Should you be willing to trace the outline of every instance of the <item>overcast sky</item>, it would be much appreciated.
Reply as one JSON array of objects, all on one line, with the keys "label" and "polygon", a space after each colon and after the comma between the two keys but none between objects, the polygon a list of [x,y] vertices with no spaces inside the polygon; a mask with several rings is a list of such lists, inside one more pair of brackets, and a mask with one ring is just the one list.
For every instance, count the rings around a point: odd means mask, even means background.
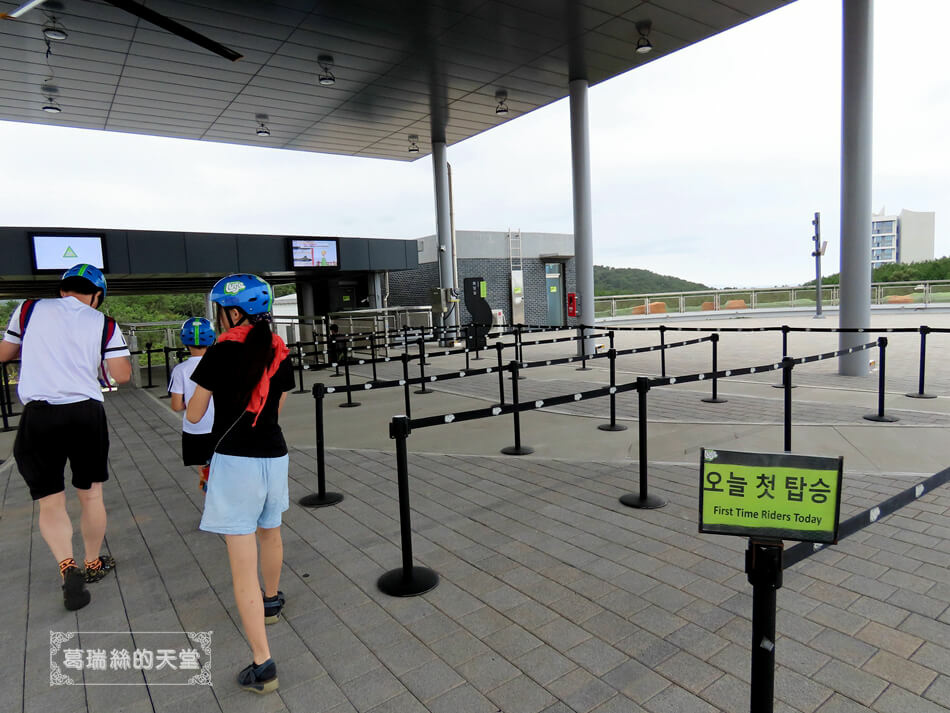
[{"label": "overcast sky", "polygon": [[[829,243],[823,273],[839,270],[841,0],[798,0],[787,7],[590,89],[595,264],[644,268],[718,286],[762,286],[797,284],[814,277],[811,214],[821,210],[823,236]],[[435,232],[431,159],[410,163],[362,159],[0,122],[0,223],[12,225],[92,227],[412,238]],[[940,0],[875,0],[874,170],[872,207],[936,212],[936,257],[950,253],[950,234],[943,225],[950,212],[950,45],[943,36],[950,21],[950,3]],[[568,103],[566,99],[449,148],[454,178],[456,229],[572,232]]]}]

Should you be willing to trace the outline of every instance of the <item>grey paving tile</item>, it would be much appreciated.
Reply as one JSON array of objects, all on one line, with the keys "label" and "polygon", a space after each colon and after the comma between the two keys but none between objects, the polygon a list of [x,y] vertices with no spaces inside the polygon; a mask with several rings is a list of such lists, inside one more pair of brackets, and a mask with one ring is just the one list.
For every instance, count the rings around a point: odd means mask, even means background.
[{"label": "grey paving tile", "polygon": [[811,678],[817,682],[822,683],[834,690],[865,705],[870,706],[888,685],[886,681],[872,674],[855,668],[838,660],[831,660]]},{"label": "grey paving tile", "polygon": [[934,680],[937,676],[937,672],[886,651],[879,651],[863,666],[863,670],[876,676],[885,681],[893,680],[912,692],[918,694],[922,694]]},{"label": "grey paving tile", "polygon": [[670,681],[656,673],[638,661],[630,660],[612,670],[602,677],[604,681],[636,703],[641,705],[671,685]]},{"label": "grey paving tile", "polygon": [[500,685],[522,674],[522,670],[493,652],[480,655],[457,667],[458,673],[469,683],[482,692],[486,693],[496,688]]},{"label": "grey paving tile", "polygon": [[716,709],[712,705],[683,689],[676,686],[669,686],[644,704],[644,708],[654,713],[680,713],[684,711],[699,713],[715,713]]},{"label": "grey paving tile", "polygon": [[488,696],[497,706],[500,710],[521,713],[538,713],[551,705],[556,699],[540,685],[522,675],[494,689]]},{"label": "grey paving tile", "polygon": [[444,662],[438,659],[432,659],[401,675],[400,680],[411,693],[424,702],[440,696],[452,689],[463,684],[464,680],[458,675],[454,669]]}]

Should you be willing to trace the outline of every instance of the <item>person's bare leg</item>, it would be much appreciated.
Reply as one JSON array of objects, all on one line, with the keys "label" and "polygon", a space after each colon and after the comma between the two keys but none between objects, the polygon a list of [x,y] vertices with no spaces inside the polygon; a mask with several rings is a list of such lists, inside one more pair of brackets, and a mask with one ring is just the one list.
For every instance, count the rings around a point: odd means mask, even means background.
[{"label": "person's bare leg", "polygon": [[257,533],[260,543],[260,567],[264,585],[264,595],[269,598],[277,595],[283,560],[283,549],[281,532],[279,526],[275,528],[258,528]]},{"label": "person's bare leg", "polygon": [[107,519],[102,493],[102,483],[93,483],[90,488],[85,490],[77,488],[77,492],[82,508],[80,525],[85,549],[85,560],[90,563],[99,557],[106,529]]},{"label": "person's bare leg", "polygon": [[246,535],[226,535],[235,599],[238,607],[246,637],[252,650],[254,664],[262,664],[270,658],[270,654],[265,627],[263,603],[257,571],[257,543],[254,534]]},{"label": "person's bare leg", "polygon": [[73,530],[69,516],[66,510],[65,491],[37,499],[40,507],[39,524],[40,532],[58,563],[73,557],[72,537]]}]

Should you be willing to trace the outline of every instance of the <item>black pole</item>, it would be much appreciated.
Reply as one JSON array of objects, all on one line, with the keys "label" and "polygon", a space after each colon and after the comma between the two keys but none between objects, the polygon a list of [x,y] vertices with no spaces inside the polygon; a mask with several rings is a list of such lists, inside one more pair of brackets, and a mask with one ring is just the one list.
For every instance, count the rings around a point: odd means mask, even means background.
[{"label": "black pole", "polygon": [[343,500],[343,495],[338,493],[327,493],[325,483],[325,471],[324,406],[325,386],[321,383],[315,383],[312,388],[312,392],[315,402],[316,455],[317,467],[318,493],[303,496],[299,501],[300,506],[318,508],[336,504]]},{"label": "black pole", "polygon": [[371,349],[372,378],[371,382],[374,386],[378,383],[376,362],[377,356],[375,340],[375,335],[371,334],[369,337]]},{"label": "black pole", "polygon": [[425,348],[424,337],[420,337],[418,341],[419,351],[419,359],[420,381],[421,388],[415,391],[418,394],[427,394],[432,393],[432,390],[428,389],[426,379],[424,366],[426,365],[425,356]]},{"label": "black pole", "polygon": [[782,383],[784,390],[784,452],[791,452],[792,426],[792,400],[791,389],[793,388],[792,379],[793,360],[786,356],[782,361],[783,378]]},{"label": "black pole", "polygon": [[645,377],[638,377],[637,382],[638,405],[639,475],[639,494],[626,494],[620,497],[620,502],[627,506],[640,509],[654,509],[662,507],[667,504],[666,500],[658,496],[649,494],[648,489],[647,419],[647,393],[650,388],[649,378]]},{"label": "black pole", "polygon": [[775,635],[776,613],[776,592],[782,585],[782,543],[778,541],[757,541],[750,538],[746,556],[746,571],[749,582],[753,587],[750,705],[750,713],[773,713],[774,699]]},{"label": "black pole", "polygon": [[888,341],[887,337],[878,337],[879,357],[879,374],[878,397],[878,411],[874,414],[864,415],[864,419],[877,422],[895,422],[899,420],[897,417],[886,415],[884,411],[886,358],[886,349]]},{"label": "black pole", "polygon": [[520,411],[521,405],[519,400],[518,387],[518,378],[519,364],[516,360],[509,363],[509,367],[512,372],[512,394],[513,412],[514,440],[514,445],[501,449],[501,453],[508,455],[525,455],[533,453],[535,449],[521,445],[520,416]]},{"label": "black pole", "polygon": [[306,391],[303,380],[304,379],[303,370],[303,352],[299,339],[296,345],[298,364],[299,389],[293,393],[305,393]]},{"label": "black pole", "polygon": [[9,380],[8,382],[7,362],[3,362],[0,366],[0,372],[2,380],[2,393],[0,393],[0,416],[2,416],[3,431],[6,432],[11,430],[9,423],[9,419],[12,414],[12,406],[8,390]]},{"label": "black pole", "polygon": [[[482,333],[482,331],[478,323],[473,323],[474,327],[475,327],[474,331],[475,335],[474,340],[475,353],[474,360],[480,360],[480,344]],[[485,333],[487,334],[488,330],[486,327]]]},{"label": "black pole", "polygon": [[708,403],[724,403],[728,401],[718,397],[718,379],[716,375],[718,371],[718,349],[719,333],[713,333],[709,335],[712,346],[712,390],[711,397],[701,399],[701,401]]},{"label": "black pole", "polygon": [[615,345],[615,334],[613,330],[608,331],[609,347],[610,349],[614,349]]},{"label": "black pole", "polygon": [[166,398],[170,398],[170,394],[168,390],[170,387],[171,374],[170,361],[170,355],[173,351],[167,346],[163,346],[163,350],[165,365],[166,391],[160,398],[164,399]]},{"label": "black pole", "polygon": [[925,393],[925,374],[926,352],[926,336],[931,330],[929,326],[921,326],[919,327],[920,337],[919,374],[919,379],[918,392],[905,394],[911,398],[931,399],[937,396]]},{"label": "black pole", "polygon": [[[627,430],[626,425],[617,424],[616,419],[615,390],[616,386],[615,364],[616,356],[616,350],[611,346],[608,352],[609,366],[609,384],[611,391],[609,398],[610,422],[607,424],[600,424],[596,427],[600,430],[614,432]],[[612,341],[613,334],[611,331],[610,336]]]},{"label": "black pole", "polygon": [[581,354],[582,366],[576,369],[578,371],[586,371],[591,369],[587,365],[587,327],[583,325],[580,325],[581,337]]},{"label": "black pole", "polygon": [[152,373],[152,360],[151,362],[152,342],[146,342],[146,349],[148,380],[148,385],[144,388],[154,388]]},{"label": "black pole", "polygon": [[410,387],[409,380],[409,357],[408,353],[404,352],[401,357],[403,369],[404,401],[407,418],[411,419]]},{"label": "black pole", "polygon": [[497,355],[497,364],[499,387],[499,406],[505,406],[504,376],[504,369],[502,363],[503,342],[499,341],[495,344]]},{"label": "black pole", "polygon": [[435,588],[439,581],[439,575],[427,567],[413,566],[411,522],[411,516],[409,500],[407,441],[410,430],[409,419],[405,416],[394,416],[390,425],[390,438],[396,441],[397,478],[402,557],[402,567],[389,571],[380,577],[376,584],[380,591],[391,596],[404,597],[419,595]]},{"label": "black pole", "polygon": [[345,380],[347,401],[338,406],[350,408],[360,406],[360,402],[353,401],[352,396],[350,373],[349,364],[349,358],[344,363]]},{"label": "black pole", "polygon": [[666,368],[665,337],[666,325],[659,325],[661,359],[661,377],[666,378]]},{"label": "black pole", "polygon": [[[519,362],[519,366],[524,361],[523,354],[522,331],[524,325],[521,324],[516,325],[515,342],[515,359]],[[520,373],[520,370],[512,373],[511,379],[525,379],[526,377]]]},{"label": "black pole", "polygon": [[[790,327],[786,325],[781,326],[782,334],[782,359],[784,360],[788,355],[788,335],[790,331]],[[785,388],[784,380],[785,372],[783,368],[783,383],[772,384],[772,388]],[[793,384],[792,388],[796,388]]]}]

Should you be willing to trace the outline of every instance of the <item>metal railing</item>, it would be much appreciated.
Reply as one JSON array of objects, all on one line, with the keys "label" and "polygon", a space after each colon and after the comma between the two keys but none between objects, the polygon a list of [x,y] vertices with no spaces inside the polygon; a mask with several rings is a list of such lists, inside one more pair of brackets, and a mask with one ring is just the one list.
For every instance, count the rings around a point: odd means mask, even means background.
[{"label": "metal railing", "polygon": [[[595,317],[599,319],[653,314],[740,310],[747,309],[815,309],[816,301],[814,285],[793,287],[731,289],[604,296],[595,297]],[[870,296],[872,305],[909,305],[950,304],[950,280],[872,283]],[[822,306],[839,306],[839,285],[827,285],[822,287]]]}]

